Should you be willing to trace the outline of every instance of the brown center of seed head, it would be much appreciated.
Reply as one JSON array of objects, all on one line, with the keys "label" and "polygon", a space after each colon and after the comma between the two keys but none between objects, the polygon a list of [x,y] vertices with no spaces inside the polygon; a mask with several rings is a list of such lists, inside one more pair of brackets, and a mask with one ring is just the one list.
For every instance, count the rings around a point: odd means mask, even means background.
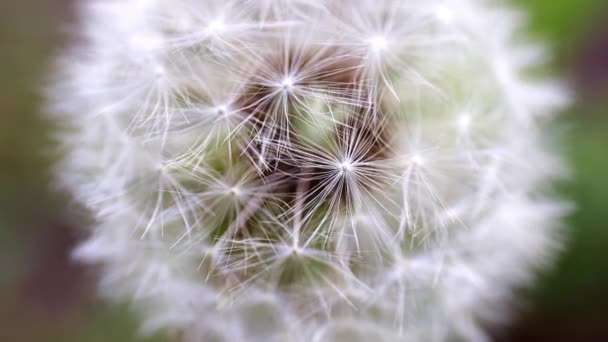
[{"label": "brown center of seed head", "polygon": [[[347,200],[352,195],[349,186],[352,182],[340,182],[331,189],[327,189],[332,177],[347,176],[349,172],[374,175],[379,163],[389,157],[386,104],[378,89],[365,79],[362,62],[357,58],[342,52],[336,48],[293,49],[280,52],[272,52],[264,58],[262,67],[254,71],[237,101],[243,117],[251,123],[251,133],[243,144],[244,153],[259,171],[261,179],[281,179],[279,186],[272,189],[289,203],[302,196],[299,192],[306,191],[305,198],[317,198],[316,193],[329,190],[331,195]],[[362,182],[361,187],[371,186]]]}]

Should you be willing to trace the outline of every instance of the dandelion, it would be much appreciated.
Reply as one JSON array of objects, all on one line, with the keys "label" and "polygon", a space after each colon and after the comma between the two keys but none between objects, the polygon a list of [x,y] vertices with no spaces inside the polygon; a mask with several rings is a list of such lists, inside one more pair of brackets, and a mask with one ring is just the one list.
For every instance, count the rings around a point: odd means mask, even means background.
[{"label": "dandelion", "polygon": [[535,271],[549,261],[559,243],[559,220],[566,206],[551,196],[551,182],[562,173],[561,161],[549,152],[542,128],[568,98],[557,82],[526,75],[545,62],[540,48],[517,38],[521,28],[519,13],[491,0],[436,0],[425,2],[382,0],[330,1],[318,0],[154,0],[88,1],[80,6],[82,39],[59,59],[49,107],[63,127],[58,137],[66,154],[58,168],[58,179],[91,214],[94,222],[75,252],[77,259],[101,265],[100,290],[106,297],[132,302],[148,332],[162,330],[179,341],[486,341],[486,325],[506,320],[511,290],[529,284]]}]

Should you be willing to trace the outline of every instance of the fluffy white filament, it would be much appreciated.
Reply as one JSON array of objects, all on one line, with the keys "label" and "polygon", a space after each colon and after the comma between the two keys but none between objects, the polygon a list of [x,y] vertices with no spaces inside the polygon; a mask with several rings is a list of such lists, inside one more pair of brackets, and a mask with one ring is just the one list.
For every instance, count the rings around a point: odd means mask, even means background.
[{"label": "fluffy white filament", "polygon": [[165,329],[185,341],[409,341],[486,340],[482,324],[502,321],[511,289],[528,283],[534,270],[547,262],[556,246],[557,227],[564,205],[551,198],[548,185],[561,173],[560,163],[548,152],[541,128],[554,111],[565,104],[566,96],[556,83],[525,76],[543,63],[542,49],[517,39],[521,16],[493,0],[352,0],[88,0],[80,7],[82,40],[60,60],[51,108],[65,127],[60,137],[67,156],[58,169],[61,181],[96,219],[88,238],[75,252],[81,260],[102,264],[101,291],[111,298],[131,300],[142,314],[147,330]]}]

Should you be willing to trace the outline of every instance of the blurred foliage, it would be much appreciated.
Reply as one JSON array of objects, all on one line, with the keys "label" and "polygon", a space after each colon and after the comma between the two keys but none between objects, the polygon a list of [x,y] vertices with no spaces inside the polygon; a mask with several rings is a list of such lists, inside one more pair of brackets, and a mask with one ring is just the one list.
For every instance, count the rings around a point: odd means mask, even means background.
[{"label": "blurred foliage", "polygon": [[[554,305],[566,308],[572,305],[591,305],[582,298],[601,300],[592,304],[604,309],[608,301],[608,243],[608,211],[604,208],[608,200],[608,133],[608,93],[592,96],[579,91],[576,95],[576,104],[561,119],[569,128],[564,140],[566,156],[572,168],[571,180],[564,187],[565,196],[576,205],[575,212],[568,218],[567,247],[554,272],[549,275],[538,292],[545,305]],[[570,77],[574,83],[577,64],[586,45],[591,44],[594,35],[608,28],[603,20],[608,14],[608,3],[604,0],[533,0],[518,0],[522,6],[530,10],[530,27],[541,38],[548,40],[555,53],[556,66],[564,77]]]},{"label": "blurred foliage", "polygon": [[[137,335],[136,324],[128,309],[100,303],[95,297],[94,285],[85,269],[70,262],[69,249],[78,236],[78,230],[65,211],[67,200],[50,187],[53,143],[49,137],[49,124],[41,116],[42,89],[52,56],[62,45],[59,23],[68,21],[70,0],[3,0],[0,4],[0,103],[0,270],[0,321],[4,322],[0,334],[0,341],[117,341],[134,341]],[[580,93],[578,102],[563,118],[567,131],[565,139],[565,151],[572,167],[572,179],[565,184],[563,192],[577,207],[568,220],[568,246],[553,271],[548,272],[538,288],[529,295],[534,308],[513,328],[507,339],[518,340],[549,335],[534,330],[550,329],[562,340],[567,340],[565,329],[571,329],[572,336],[591,336],[587,340],[606,335],[606,329],[595,335],[588,330],[601,329],[608,305],[608,209],[608,91],[592,95]],[[603,29],[608,32],[604,18],[608,16],[608,3],[604,0],[514,0],[530,10],[531,28],[540,39],[548,40],[557,53],[556,66],[560,72],[573,79],[581,66],[580,55],[595,35]],[[586,324],[572,327],[562,323],[569,320],[585,320]],[[587,335],[577,335],[577,329],[584,329]],[[589,328],[597,320],[599,328]]]},{"label": "blurred foliage", "polygon": [[553,47],[555,45],[559,58],[576,53],[576,46],[581,42],[581,38],[590,32],[591,26],[601,22],[608,9],[608,3],[604,0],[515,0],[523,9],[528,11],[530,16],[529,25],[534,31],[548,39]]},{"label": "blurred foliage", "polygon": [[[608,211],[605,206],[608,201],[608,178],[606,173],[608,169],[607,149],[608,145],[608,118],[604,117],[603,120],[582,120],[574,123],[567,148],[567,154],[573,167],[572,181],[566,186],[566,193],[576,206],[574,214],[569,219],[570,234],[566,250],[561,259],[557,272],[550,276],[542,293],[547,305],[557,305],[570,309],[574,306],[596,307],[605,309],[608,304],[607,282],[608,278],[608,225]],[[574,113],[570,117],[578,114]]]},{"label": "blurred foliage", "polygon": [[137,335],[137,325],[126,309],[99,303],[94,296],[95,290],[85,269],[71,262],[69,252],[77,235],[65,212],[67,204],[65,197],[52,190],[51,174],[53,144],[49,134],[49,123],[44,120],[41,111],[43,88],[52,55],[61,44],[59,22],[68,18],[68,0],[51,0],[47,1],[24,0],[20,1],[1,1],[0,6],[0,99],[0,270],[0,318],[2,322],[0,341],[67,341],[134,341]]}]

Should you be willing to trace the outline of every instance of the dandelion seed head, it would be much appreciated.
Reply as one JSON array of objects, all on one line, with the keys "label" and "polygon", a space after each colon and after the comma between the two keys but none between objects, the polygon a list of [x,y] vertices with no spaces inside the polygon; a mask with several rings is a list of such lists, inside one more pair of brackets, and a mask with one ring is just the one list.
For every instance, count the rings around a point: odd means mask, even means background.
[{"label": "dandelion seed head", "polygon": [[323,0],[133,0],[115,1],[91,0],[79,5],[83,38],[58,59],[48,107],[63,128],[57,136],[65,157],[58,165],[57,180],[88,210],[94,223],[74,254],[81,261],[100,264],[100,289],[104,296],[133,303],[148,331],[164,330],[186,341],[282,341],[287,336],[303,341],[343,341],[347,340],[408,341],[488,340],[483,326],[503,319],[512,290],[530,283],[535,270],[550,261],[559,240],[559,223],[566,206],[547,191],[563,169],[559,158],[547,148],[544,125],[568,99],[557,82],[525,74],[544,63],[539,45],[519,38],[523,31],[515,11],[483,0],[413,2],[386,0],[327,1]]}]

